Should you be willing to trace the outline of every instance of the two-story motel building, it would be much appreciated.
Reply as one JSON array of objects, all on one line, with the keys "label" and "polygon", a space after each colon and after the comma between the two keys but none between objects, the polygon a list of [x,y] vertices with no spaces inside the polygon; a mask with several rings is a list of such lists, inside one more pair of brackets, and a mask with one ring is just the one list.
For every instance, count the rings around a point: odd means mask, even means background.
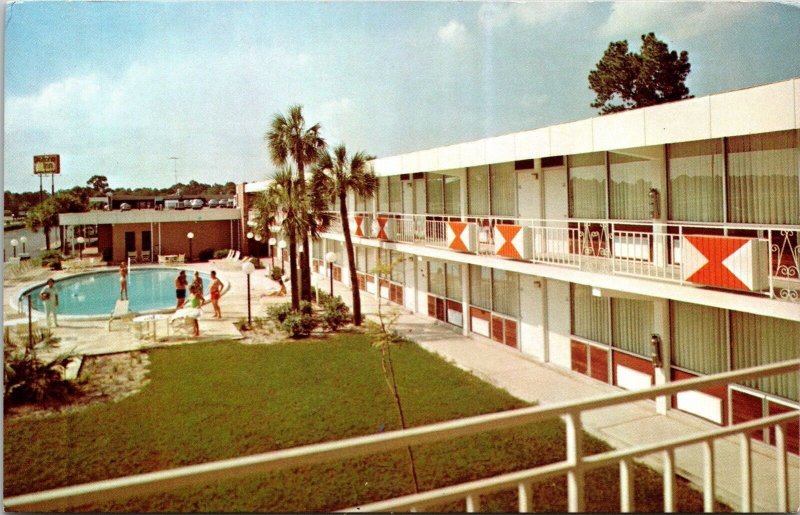
[{"label": "two-story motel building", "polygon": [[[360,289],[461,329],[465,335],[479,335],[531,357],[627,389],[800,357],[800,146],[800,77],[787,81],[374,160],[380,186],[376,199],[349,198]],[[734,386],[680,394],[658,409],[680,409],[724,426],[799,407],[797,378],[777,376]],[[332,249],[340,257],[333,276],[349,285],[342,232],[335,226],[312,249],[315,269],[324,274],[323,255]],[[391,273],[379,278],[372,272],[377,262],[397,262]],[[789,428],[789,449],[798,453],[798,424]],[[775,437],[767,430],[758,437],[769,442]]]}]

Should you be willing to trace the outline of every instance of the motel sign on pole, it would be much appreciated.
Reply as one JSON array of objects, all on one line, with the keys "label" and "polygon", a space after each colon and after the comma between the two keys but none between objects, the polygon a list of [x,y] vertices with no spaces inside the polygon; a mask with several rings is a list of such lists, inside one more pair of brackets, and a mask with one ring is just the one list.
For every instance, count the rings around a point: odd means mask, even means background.
[{"label": "motel sign on pole", "polygon": [[34,174],[40,176],[40,202],[42,199],[42,175],[51,175],[51,194],[54,195],[54,175],[60,174],[60,157],[57,153],[50,155],[42,155],[34,156]]}]

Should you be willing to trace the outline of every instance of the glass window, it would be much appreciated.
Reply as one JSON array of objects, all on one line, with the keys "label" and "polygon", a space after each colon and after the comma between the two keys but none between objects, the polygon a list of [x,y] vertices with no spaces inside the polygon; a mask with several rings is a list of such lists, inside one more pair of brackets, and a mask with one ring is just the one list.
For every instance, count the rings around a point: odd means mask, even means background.
[{"label": "glass window", "polygon": [[370,274],[374,274],[374,270],[376,266],[377,262],[376,255],[377,249],[370,248],[366,247],[365,250],[365,262],[366,264],[365,271]]},{"label": "glass window", "polygon": [[405,284],[405,269],[404,254],[400,252],[396,251],[389,251],[392,265],[391,280],[396,283]]},{"label": "glass window", "polygon": [[378,177],[378,211],[383,212],[389,212],[389,177]]},{"label": "glass window", "polygon": [[458,177],[448,176],[444,176],[444,196],[445,198],[444,213],[452,215],[460,215],[461,211],[461,203],[460,180]]},{"label": "glass window", "polygon": [[469,265],[470,293],[470,301],[471,305],[488,310],[492,310],[491,297],[491,269],[485,267],[474,265]]},{"label": "glass window", "polygon": [[490,215],[489,196],[489,166],[480,166],[467,169],[468,183],[468,214],[473,215]]},{"label": "glass window", "polygon": [[614,346],[641,356],[650,357],[651,349],[650,341],[653,330],[653,306],[652,301],[616,298],[611,300],[612,308],[612,341]]},{"label": "glass window", "polygon": [[462,301],[462,286],[461,265],[456,263],[446,263],[446,297],[453,300]]},{"label": "glass window", "polygon": [[323,260],[323,240],[320,240],[311,242],[312,248],[312,258],[317,259]]},{"label": "glass window", "polygon": [[670,219],[680,221],[723,222],[723,185],[724,163],[722,139],[673,144],[669,145],[669,201]]},{"label": "glass window", "polygon": [[397,175],[389,177],[389,192],[390,212],[395,213],[403,213],[403,199],[402,182],[400,176]]},{"label": "glass window", "polygon": [[491,173],[491,207],[493,215],[517,216],[517,186],[516,175],[513,162],[500,165],[493,165],[490,167]]},{"label": "glass window", "polygon": [[773,133],[734,137],[728,139],[728,170],[729,214],[730,221],[736,223],[795,224],[800,223],[800,174],[797,155],[798,139],[796,131],[783,131]]},{"label": "glass window", "polygon": [[428,261],[428,292],[432,294],[444,297],[446,296],[445,265],[444,263],[435,261]]},{"label": "glass window", "polygon": [[725,310],[716,308],[682,302],[670,302],[672,335],[671,334],[672,348],[671,360],[674,365],[703,374],[713,374],[727,371],[727,361],[728,351],[726,326],[728,318]]},{"label": "glass window", "polygon": [[[800,358],[800,322],[731,311],[731,341],[733,352],[733,368],[738,369]],[[744,382],[748,386],[792,400],[799,401],[797,373],[793,373],[766,377]]]},{"label": "glass window", "polygon": [[427,174],[426,177],[427,212],[433,214],[445,214],[444,199],[444,176],[437,174]]},{"label": "glass window", "polygon": [[652,159],[626,154],[609,152],[609,165],[611,186],[610,191],[610,208],[611,218],[625,220],[647,220],[651,218],[649,203],[649,190],[655,187],[659,173],[659,161]]},{"label": "glass window", "polygon": [[495,269],[492,270],[493,280],[492,293],[493,307],[493,311],[513,317],[519,317],[519,282],[517,273]]},{"label": "glass window", "polygon": [[596,297],[591,294],[591,288],[583,285],[572,284],[572,334],[583,338],[602,343],[610,344],[611,340],[609,324],[610,319],[608,298]]},{"label": "glass window", "polygon": [[569,203],[570,217],[577,218],[602,219],[607,218],[606,209],[606,168],[604,151],[592,153],[575,155],[568,158],[569,172]]}]

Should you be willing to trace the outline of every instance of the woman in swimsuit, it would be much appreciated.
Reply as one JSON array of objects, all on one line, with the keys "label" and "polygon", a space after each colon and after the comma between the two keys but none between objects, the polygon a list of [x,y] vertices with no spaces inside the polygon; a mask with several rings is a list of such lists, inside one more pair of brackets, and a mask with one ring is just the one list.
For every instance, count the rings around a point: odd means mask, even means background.
[{"label": "woman in swimsuit", "polygon": [[188,282],[185,271],[181,271],[175,281],[177,304],[176,309],[182,308],[185,302],[186,296],[186,287]]},{"label": "woman in swimsuit", "polygon": [[126,263],[123,260],[120,264],[120,268],[119,272],[120,276],[120,300],[128,300],[127,281],[128,271]]},{"label": "woman in swimsuit", "polygon": [[219,306],[219,300],[221,296],[222,285],[221,281],[217,278],[216,271],[212,271],[211,274],[210,297],[214,312],[214,318],[221,318],[221,310]]},{"label": "woman in swimsuit", "polygon": [[[194,289],[192,299],[191,297],[190,304],[190,308],[200,309],[204,303],[204,299],[202,295],[202,290]],[[200,335],[199,330],[199,317],[195,317],[193,320],[194,332],[194,336],[196,337]]]}]

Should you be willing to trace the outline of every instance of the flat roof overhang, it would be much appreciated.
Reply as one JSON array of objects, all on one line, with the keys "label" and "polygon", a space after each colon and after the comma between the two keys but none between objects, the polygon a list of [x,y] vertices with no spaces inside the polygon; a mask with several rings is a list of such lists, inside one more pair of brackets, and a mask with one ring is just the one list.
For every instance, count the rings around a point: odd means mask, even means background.
[{"label": "flat roof overhang", "polygon": [[59,225],[63,226],[144,223],[196,222],[234,220],[241,220],[241,210],[237,208],[204,208],[196,210],[192,209],[176,210],[160,210],[148,209],[124,211],[103,211],[99,210],[80,213],[67,213],[59,214]]}]

